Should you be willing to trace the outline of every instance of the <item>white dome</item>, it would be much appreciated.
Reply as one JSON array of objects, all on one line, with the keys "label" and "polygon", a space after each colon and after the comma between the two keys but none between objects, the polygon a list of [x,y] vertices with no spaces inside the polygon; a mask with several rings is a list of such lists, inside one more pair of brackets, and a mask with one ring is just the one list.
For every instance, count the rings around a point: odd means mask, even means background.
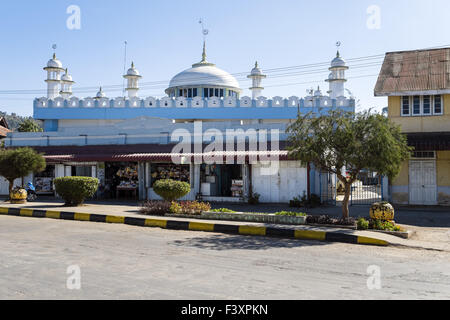
[{"label": "white dome", "polygon": [[232,75],[225,71],[218,68],[214,65],[210,63],[205,63],[203,64],[197,64],[193,66],[193,67],[182,72],[173,77],[169,85],[170,88],[174,87],[185,86],[215,86],[231,88],[240,89],[239,83]]},{"label": "white dome", "polygon": [[62,81],[68,81],[72,82],[73,80],[71,75],[69,74],[68,73],[66,68],[66,72],[61,78]]},{"label": "white dome", "polygon": [[104,92],[102,91],[102,87],[100,87],[100,89],[96,96],[96,98],[104,98],[105,96]]},{"label": "white dome", "polygon": [[61,61],[58,60],[54,54],[53,57],[53,58],[49,60],[47,64],[47,68],[57,68],[62,69],[62,65]]},{"label": "white dome", "polygon": [[336,58],[333,59],[331,65],[331,67],[346,67],[346,63],[344,59],[340,57],[339,50],[336,57]]},{"label": "white dome", "polygon": [[251,73],[251,75],[262,75],[262,71],[261,70],[258,66],[258,64],[256,61],[255,66],[252,70]]},{"label": "white dome", "polygon": [[140,75],[139,71],[135,68],[134,63],[132,63],[131,68],[128,69],[127,74],[129,76],[140,76]]}]

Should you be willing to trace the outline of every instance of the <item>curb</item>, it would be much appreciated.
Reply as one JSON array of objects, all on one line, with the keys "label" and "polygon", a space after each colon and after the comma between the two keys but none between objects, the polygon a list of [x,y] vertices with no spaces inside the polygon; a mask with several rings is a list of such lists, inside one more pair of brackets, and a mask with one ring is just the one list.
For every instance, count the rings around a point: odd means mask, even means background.
[{"label": "curb", "polygon": [[234,225],[207,223],[199,222],[141,218],[83,213],[52,211],[0,207],[0,215],[23,217],[43,218],[103,223],[132,225],[132,226],[162,228],[172,230],[196,231],[255,236],[260,236],[306,240],[313,240],[363,245],[388,246],[389,242],[383,240],[361,236],[332,232],[305,230],[299,230],[280,228],[267,227],[243,225]]}]

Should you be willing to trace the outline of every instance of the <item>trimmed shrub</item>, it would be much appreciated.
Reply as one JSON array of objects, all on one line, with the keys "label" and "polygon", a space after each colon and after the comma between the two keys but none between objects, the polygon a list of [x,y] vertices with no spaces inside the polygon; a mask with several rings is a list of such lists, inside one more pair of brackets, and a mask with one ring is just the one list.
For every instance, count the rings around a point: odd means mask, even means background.
[{"label": "trimmed shrub", "polygon": [[171,212],[171,203],[166,201],[147,201],[142,204],[141,210],[140,208],[140,213],[146,215],[153,215],[162,216],[166,214],[167,213]]},{"label": "trimmed shrub", "polygon": [[183,197],[189,193],[191,189],[190,184],[186,182],[183,182],[167,179],[163,180],[159,180],[154,183],[153,188],[154,192],[165,200],[171,202]]},{"label": "trimmed shrub", "polygon": [[54,179],[54,183],[57,194],[63,198],[67,206],[76,206],[80,205],[84,203],[85,199],[93,197],[97,190],[99,185],[99,181],[97,178],[85,177],[62,177]]},{"label": "trimmed shrub", "polygon": [[357,220],[357,226],[358,230],[368,230],[369,228],[369,221],[365,220],[367,219],[361,218]]}]

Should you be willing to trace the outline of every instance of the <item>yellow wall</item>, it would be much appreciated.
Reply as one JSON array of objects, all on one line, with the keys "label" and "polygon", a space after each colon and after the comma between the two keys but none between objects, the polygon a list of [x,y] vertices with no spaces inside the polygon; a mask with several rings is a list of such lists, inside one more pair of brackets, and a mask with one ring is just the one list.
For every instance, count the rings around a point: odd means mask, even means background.
[{"label": "yellow wall", "polygon": [[444,186],[449,187],[450,185],[450,151],[438,151],[437,154],[437,185],[440,186]]},{"label": "yellow wall", "polygon": [[395,186],[408,186],[409,184],[409,161],[410,160],[406,161],[402,164],[401,170],[398,176],[392,181],[392,185]]},{"label": "yellow wall", "polygon": [[444,107],[444,114],[439,116],[411,116],[401,117],[401,97],[388,97],[388,104],[389,108],[388,114],[389,118],[394,122],[402,126],[402,131],[406,133],[421,132],[441,132],[450,131],[450,95],[443,95]]}]

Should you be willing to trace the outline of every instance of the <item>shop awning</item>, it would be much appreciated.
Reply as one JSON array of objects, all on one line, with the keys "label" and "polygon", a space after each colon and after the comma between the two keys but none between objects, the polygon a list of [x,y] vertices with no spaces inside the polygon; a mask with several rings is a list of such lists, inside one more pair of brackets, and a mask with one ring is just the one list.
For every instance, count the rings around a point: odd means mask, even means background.
[{"label": "shop awning", "polygon": [[272,161],[275,159],[284,160],[288,160],[288,151],[277,150],[275,151],[233,151],[197,153],[144,153],[122,154],[93,154],[89,155],[83,154],[74,154],[46,155],[44,156],[48,163],[65,163],[74,162],[78,163],[89,162],[174,162],[174,158],[178,162],[187,163],[194,162],[195,159],[212,160],[212,159],[217,160],[222,159],[223,163],[230,162],[235,163],[244,158],[245,162],[262,161]]}]

